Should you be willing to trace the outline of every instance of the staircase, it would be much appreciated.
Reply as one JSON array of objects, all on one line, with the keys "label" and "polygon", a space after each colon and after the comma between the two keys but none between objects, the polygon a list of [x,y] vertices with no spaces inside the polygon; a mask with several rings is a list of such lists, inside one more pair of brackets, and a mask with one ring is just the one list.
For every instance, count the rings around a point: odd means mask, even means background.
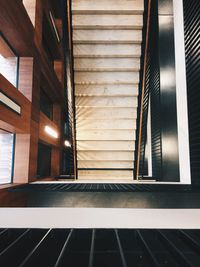
[{"label": "staircase", "polygon": [[143,20],[143,1],[139,0],[72,0],[72,17],[73,39],[74,65],[75,89],[76,119],[76,131],[78,174],[79,179],[119,179],[133,180],[133,173],[137,108],[137,103],[140,63]]}]

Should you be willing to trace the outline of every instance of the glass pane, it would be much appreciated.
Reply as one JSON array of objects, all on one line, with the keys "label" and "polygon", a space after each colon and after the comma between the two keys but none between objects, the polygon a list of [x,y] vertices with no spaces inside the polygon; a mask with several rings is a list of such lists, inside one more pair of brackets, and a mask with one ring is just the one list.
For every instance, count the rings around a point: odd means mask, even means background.
[{"label": "glass pane", "polygon": [[0,129],[0,184],[10,183],[12,180],[13,161],[13,145],[14,135]]},{"label": "glass pane", "polygon": [[0,37],[0,73],[11,83],[15,86],[17,87],[17,71],[18,65],[17,67],[18,60],[16,56],[1,35]]}]

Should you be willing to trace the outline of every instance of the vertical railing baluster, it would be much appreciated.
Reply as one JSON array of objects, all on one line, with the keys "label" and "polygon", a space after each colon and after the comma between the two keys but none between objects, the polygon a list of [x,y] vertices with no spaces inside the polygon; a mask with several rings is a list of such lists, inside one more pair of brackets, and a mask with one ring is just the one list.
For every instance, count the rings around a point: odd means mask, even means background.
[{"label": "vertical railing baluster", "polygon": [[67,249],[69,244],[74,230],[72,229],[71,229],[64,244],[60,253],[54,267],[58,267],[61,266],[63,259],[64,253],[65,255],[66,249]]},{"label": "vertical railing baluster", "polygon": [[117,241],[118,246],[120,254],[121,259],[123,266],[123,267],[127,267],[127,265],[124,254],[120,239],[118,232],[118,230],[114,229],[116,230],[114,230]]},{"label": "vertical railing baluster", "polygon": [[95,229],[92,230],[91,245],[90,250],[89,263],[89,267],[93,267],[94,253],[95,238],[96,231],[95,230]]}]

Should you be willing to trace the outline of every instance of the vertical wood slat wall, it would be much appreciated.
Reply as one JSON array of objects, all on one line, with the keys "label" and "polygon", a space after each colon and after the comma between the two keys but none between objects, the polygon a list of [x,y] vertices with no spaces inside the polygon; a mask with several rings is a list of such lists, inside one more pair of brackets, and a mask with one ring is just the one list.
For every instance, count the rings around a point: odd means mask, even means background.
[{"label": "vertical wood slat wall", "polygon": [[[0,80],[1,89],[22,107],[22,116],[19,116],[0,104],[0,128],[16,133],[15,167],[14,168],[14,183],[32,182],[36,180],[37,171],[38,141],[52,146],[51,175],[59,175],[61,166],[61,151],[63,150],[62,123],[64,99],[64,59],[62,41],[62,13],[60,1],[40,0],[25,0],[21,1],[0,1],[0,8],[1,12],[0,21],[0,31],[9,43],[19,58],[19,83],[18,90],[1,75]],[[55,47],[52,48],[57,52],[53,57],[53,62],[51,62],[44,48],[43,41],[44,36],[48,37],[44,27],[44,21],[46,17],[48,29],[51,29],[51,39],[54,34],[52,22],[50,16],[50,11],[53,15],[55,24],[60,37],[60,42],[56,42],[56,36],[54,36]],[[40,110],[40,89],[42,88],[53,103],[53,120],[51,120],[44,114]],[[48,125],[58,131],[59,135],[59,139],[54,139],[48,136],[44,131],[44,125]]]}]

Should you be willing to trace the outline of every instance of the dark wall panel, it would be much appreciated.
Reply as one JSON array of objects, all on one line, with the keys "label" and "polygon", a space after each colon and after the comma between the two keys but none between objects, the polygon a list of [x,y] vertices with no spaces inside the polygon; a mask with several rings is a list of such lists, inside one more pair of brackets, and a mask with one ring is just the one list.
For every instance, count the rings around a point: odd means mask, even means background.
[{"label": "dark wall panel", "polygon": [[51,146],[41,143],[39,143],[38,146],[38,160],[37,167],[38,165],[37,173],[38,177],[47,177],[51,175]]},{"label": "dark wall panel", "polygon": [[161,132],[161,108],[160,103],[161,105],[160,98],[160,70],[159,53],[158,55],[159,47],[159,42],[158,35],[159,37],[158,26],[158,4],[156,0],[152,7],[152,11],[153,17],[152,15],[151,32],[152,36],[151,45],[151,59],[152,57],[151,64],[151,101],[151,120],[152,152],[152,176],[159,180],[162,178],[162,155]]},{"label": "dark wall panel", "polygon": [[165,5],[163,5],[163,1],[159,1],[158,9],[159,31],[159,51],[160,73],[160,96],[161,118],[161,123],[162,149],[162,181],[180,181],[179,174],[179,166],[178,143],[177,116],[176,97],[176,84],[175,61],[174,32],[174,21],[173,17],[172,0],[168,1],[165,1]]},{"label": "dark wall panel", "polygon": [[[143,113],[140,158],[140,177],[148,175],[146,151],[148,106],[151,102],[151,132],[152,154],[152,175],[156,180],[163,181],[169,181],[173,182],[180,181],[179,168],[178,140],[177,121],[176,98],[176,87],[175,64],[174,30],[173,15],[173,0],[156,0],[151,2],[150,26],[148,38],[149,41],[145,82],[143,108]],[[147,16],[146,11],[144,16]],[[144,55],[142,58],[144,62]],[[140,94],[139,98],[142,99]]]},{"label": "dark wall panel", "polygon": [[184,14],[185,36],[186,65],[187,84],[188,96],[188,103],[189,125],[190,152],[191,163],[192,183],[196,183],[200,184],[200,0],[183,0],[184,8]]}]

